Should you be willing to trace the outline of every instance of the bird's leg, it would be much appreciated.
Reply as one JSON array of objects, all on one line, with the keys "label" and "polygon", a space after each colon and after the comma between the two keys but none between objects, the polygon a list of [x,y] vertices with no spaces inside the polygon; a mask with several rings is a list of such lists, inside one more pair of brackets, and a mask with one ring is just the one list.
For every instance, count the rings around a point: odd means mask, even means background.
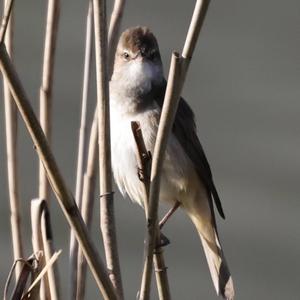
[{"label": "bird's leg", "polygon": [[167,221],[174,213],[178,208],[181,205],[179,201],[176,201],[174,205],[165,215],[159,223],[159,237],[157,243],[157,248],[167,246],[169,243],[170,245],[170,241],[161,231],[162,227],[164,226]]},{"label": "bird's leg", "polygon": [[162,229],[162,228],[168,220],[175,212],[181,204],[177,199],[174,205],[165,215],[159,223],[159,228]]}]

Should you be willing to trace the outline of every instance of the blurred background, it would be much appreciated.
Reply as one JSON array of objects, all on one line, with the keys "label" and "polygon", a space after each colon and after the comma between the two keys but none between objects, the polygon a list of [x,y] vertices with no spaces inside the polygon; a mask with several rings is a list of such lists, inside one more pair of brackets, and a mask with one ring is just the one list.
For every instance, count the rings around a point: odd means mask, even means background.
[{"label": "blurred background", "polygon": [[[225,253],[235,282],[237,299],[283,299],[294,300],[299,299],[300,267],[299,259],[300,247],[300,206],[299,202],[300,186],[300,128],[299,123],[300,101],[300,2],[295,0],[281,1],[277,0],[229,1],[212,1],[200,37],[189,72],[183,94],[194,110],[196,115],[199,136],[208,157],[227,217],[225,222],[218,217],[219,230]],[[88,1],[62,1],[54,87],[53,123],[53,150],[61,170],[70,188],[74,192],[79,123],[85,34],[85,25]],[[164,232],[171,241],[165,253],[173,299],[217,299],[210,277],[200,241],[192,225],[183,213],[177,212],[165,227]],[[15,2],[15,64],[25,88],[37,113],[43,49],[43,39],[45,24],[46,1],[27,0]],[[151,28],[158,39],[167,75],[172,50],[181,51],[193,9],[194,1],[146,1],[128,0],[122,28],[138,25],[145,25]],[[143,255],[144,213],[138,206],[116,193],[116,215],[121,265],[126,299],[135,299],[140,283]],[[19,121],[19,131],[20,193],[22,205],[22,226],[27,255],[31,255],[30,200],[38,195],[37,178],[38,163],[36,154],[22,120]],[[7,275],[13,262],[9,218],[3,101],[0,101],[0,289],[2,293]],[[68,299],[68,254],[69,228],[54,197],[52,197],[51,212],[56,248],[64,250],[59,259],[59,269],[62,280],[63,299]],[[102,254],[98,212],[100,206],[96,204],[93,237]],[[86,299],[100,299],[93,278],[89,275]],[[93,80],[89,109],[90,122],[95,105],[95,85]],[[154,280],[153,299],[157,299]]]}]

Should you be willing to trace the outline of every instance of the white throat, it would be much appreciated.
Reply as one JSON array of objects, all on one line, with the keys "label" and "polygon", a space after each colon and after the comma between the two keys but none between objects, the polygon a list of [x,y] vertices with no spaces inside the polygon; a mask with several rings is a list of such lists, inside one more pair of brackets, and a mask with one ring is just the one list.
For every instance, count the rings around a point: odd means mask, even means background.
[{"label": "white throat", "polygon": [[112,80],[113,94],[117,88],[119,94],[122,94],[123,96],[136,97],[136,95],[143,95],[148,93],[151,89],[153,83],[160,82],[163,77],[163,72],[161,66],[150,62],[139,60],[134,60],[132,61],[117,67],[113,75]]},{"label": "white throat", "polygon": [[110,85],[110,96],[112,108],[122,113],[131,114],[137,112],[141,108],[145,108],[145,104],[147,105],[143,96],[145,96],[151,92],[153,85],[162,81],[163,79],[163,71],[161,65],[156,64],[138,59],[116,66]]}]

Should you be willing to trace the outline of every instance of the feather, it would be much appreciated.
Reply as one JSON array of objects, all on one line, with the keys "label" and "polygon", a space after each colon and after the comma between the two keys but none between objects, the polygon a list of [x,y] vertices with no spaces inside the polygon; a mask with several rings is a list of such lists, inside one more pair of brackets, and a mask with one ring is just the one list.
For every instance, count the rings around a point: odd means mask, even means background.
[{"label": "feather", "polygon": [[[176,137],[186,153],[193,163],[198,175],[205,185],[206,189],[213,198],[218,211],[221,217],[225,220],[225,215],[223,209],[219,196],[214,183],[211,170],[207,159],[202,146],[200,142],[196,133],[196,125],[194,119],[194,114],[187,102],[181,97],[179,104],[173,127],[173,132]],[[155,99],[159,106],[162,107],[163,103],[166,86],[166,81],[159,86],[155,88]]]}]

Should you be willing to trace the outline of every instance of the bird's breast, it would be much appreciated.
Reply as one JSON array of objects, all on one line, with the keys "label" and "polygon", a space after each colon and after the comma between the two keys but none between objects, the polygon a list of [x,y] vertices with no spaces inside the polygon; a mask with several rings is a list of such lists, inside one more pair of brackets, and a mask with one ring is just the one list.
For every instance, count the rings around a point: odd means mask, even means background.
[{"label": "bird's breast", "polygon": [[[160,108],[153,103],[153,106],[143,112],[132,114],[128,114],[124,113],[118,108],[111,104],[111,136],[112,164],[115,181],[123,195],[128,195],[134,201],[143,206],[143,190],[142,183],[138,177],[137,154],[137,150],[131,127],[131,121],[139,122],[142,130],[144,140],[147,150],[153,153],[160,115]],[[191,162],[184,152],[181,146],[172,133],[167,146],[163,167],[161,186],[160,197],[171,202],[178,198],[178,194],[187,190],[191,167]]]}]

